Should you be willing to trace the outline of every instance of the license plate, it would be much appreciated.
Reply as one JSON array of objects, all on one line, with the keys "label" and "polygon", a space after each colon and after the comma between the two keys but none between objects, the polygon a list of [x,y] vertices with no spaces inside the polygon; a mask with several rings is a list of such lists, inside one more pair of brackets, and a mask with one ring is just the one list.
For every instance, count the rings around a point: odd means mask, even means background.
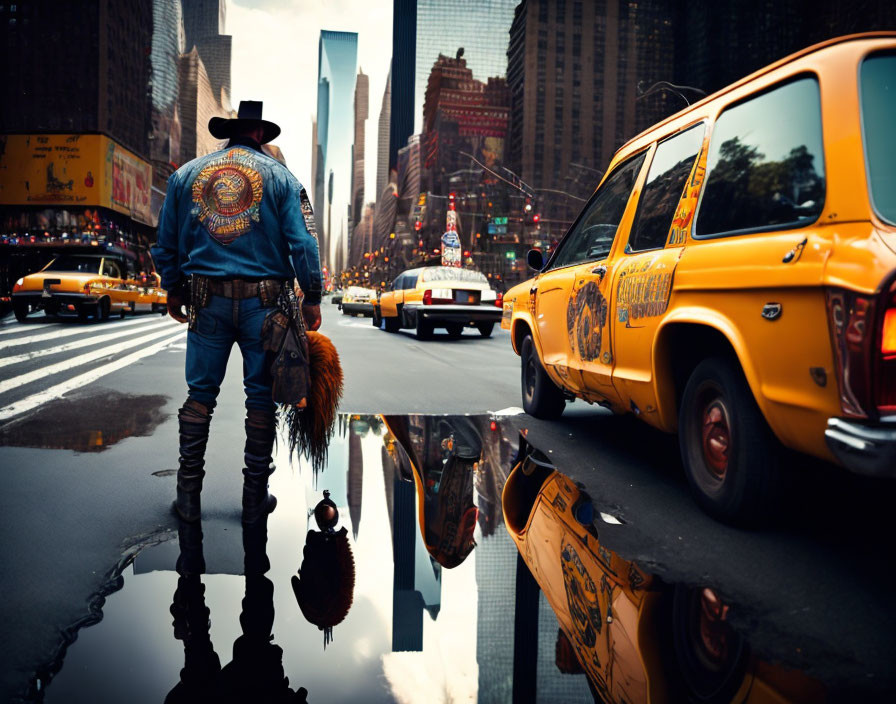
[{"label": "license plate", "polygon": [[474,304],[478,302],[478,297],[476,292],[464,291],[455,291],[455,302],[461,304]]}]

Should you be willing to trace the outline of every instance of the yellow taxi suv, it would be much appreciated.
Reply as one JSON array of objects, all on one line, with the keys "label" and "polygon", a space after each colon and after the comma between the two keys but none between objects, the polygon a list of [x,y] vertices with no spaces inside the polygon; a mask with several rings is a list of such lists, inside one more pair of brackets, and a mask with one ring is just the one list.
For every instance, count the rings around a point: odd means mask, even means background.
[{"label": "yellow taxi suv", "polygon": [[157,273],[138,275],[135,270],[134,254],[111,246],[100,250],[94,249],[84,253],[74,251],[61,253],[40,271],[21,278],[14,285],[11,296],[15,316],[20,322],[25,320],[30,312],[42,309],[49,315],[73,313],[83,320],[92,317],[98,320],[107,320],[113,311],[124,317],[127,312],[134,313],[141,309],[164,313],[167,305],[167,294],[161,287]]},{"label": "yellow taxi suv", "polygon": [[536,417],[558,418],[568,397],[577,397],[621,413],[630,412],[658,429],[678,433],[685,472],[699,503],[714,516],[734,521],[759,519],[781,493],[782,446],[873,476],[896,476],[896,129],[896,32],[846,36],[819,44],[772,64],[667,119],[626,143],[616,154],[592,198],[547,261],[534,249],[527,262],[540,273],[505,294],[502,320],[521,359],[523,408]]},{"label": "yellow taxi suv", "polygon": [[382,292],[374,305],[373,326],[395,333],[404,328],[414,329],[419,340],[431,339],[435,328],[445,328],[450,337],[460,337],[466,327],[474,326],[482,337],[489,337],[502,316],[503,295],[492,290],[487,279],[481,272],[453,267],[435,266],[406,270],[394,280],[389,291]]},{"label": "yellow taxi suv", "polygon": [[670,585],[603,546],[596,528],[593,501],[572,479],[557,471],[544,456],[520,441],[521,460],[512,470],[503,489],[502,506],[507,530],[557,618],[559,630],[555,651],[556,665],[564,673],[585,673],[597,701],[618,703],[633,702],[730,702],[757,704],[827,701],[823,685],[798,671],[767,663],[752,652],[748,641],[732,627],[729,617],[736,608],[725,603],[717,591],[707,586]]}]

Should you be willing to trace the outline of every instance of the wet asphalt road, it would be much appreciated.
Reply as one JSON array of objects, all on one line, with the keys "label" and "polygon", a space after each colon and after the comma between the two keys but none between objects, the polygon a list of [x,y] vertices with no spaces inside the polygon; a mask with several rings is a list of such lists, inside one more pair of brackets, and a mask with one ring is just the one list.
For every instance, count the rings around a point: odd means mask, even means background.
[{"label": "wet asphalt road", "polygon": [[[35,322],[20,326],[8,317],[0,325],[0,362],[0,372],[0,462],[5,486],[0,495],[3,616],[6,627],[0,637],[0,697],[4,701],[31,689],[37,699],[35,672],[43,682],[60,666],[60,657],[81,626],[97,620],[105,592],[115,591],[118,566],[143,548],[173,538],[177,525],[168,512],[176,460],[176,410],[183,400],[183,329],[166,318],[148,315],[101,325]],[[549,454],[559,470],[584,484],[599,510],[618,517],[624,525],[599,525],[604,545],[673,583],[710,584],[735,605],[735,623],[751,631],[754,647],[769,660],[807,669],[843,696],[857,688],[882,701],[895,688],[896,618],[889,593],[894,554],[888,517],[896,494],[892,483],[867,482],[810,462],[799,468],[787,511],[764,531],[744,531],[720,525],[701,513],[688,496],[675,441],[629,418],[615,418],[578,401],[554,424],[518,415],[503,418],[505,435],[526,429],[530,442]],[[333,338],[342,356],[347,381],[343,411],[469,413],[519,407],[518,362],[503,331],[484,341],[472,330],[458,340],[416,341],[409,332],[392,335],[371,328],[369,319],[341,316],[325,304],[323,331]],[[238,528],[242,431],[242,397],[238,352],[233,356],[212,427],[203,505],[205,519]],[[33,340],[18,347],[11,343],[27,337]]]}]

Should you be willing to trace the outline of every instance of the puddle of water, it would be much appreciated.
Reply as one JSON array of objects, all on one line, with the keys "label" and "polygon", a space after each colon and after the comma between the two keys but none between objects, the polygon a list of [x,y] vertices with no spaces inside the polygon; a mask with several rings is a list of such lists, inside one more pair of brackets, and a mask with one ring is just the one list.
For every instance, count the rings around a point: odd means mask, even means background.
[{"label": "puddle of water", "polygon": [[0,446],[11,446],[75,450],[79,452],[100,452],[128,437],[151,435],[154,430],[168,416],[161,410],[169,399],[162,395],[125,395],[113,390],[94,394],[68,397],[47,403],[40,410],[20,421],[14,421],[0,427]]},{"label": "puddle of water", "polygon": [[[81,631],[45,692],[46,702],[112,701],[145,702],[214,700],[297,701],[298,688],[305,687],[309,701],[360,702],[509,701],[520,668],[538,673],[537,691],[545,693],[544,701],[592,702],[585,675],[565,675],[554,665],[557,622],[522,563],[503,522],[499,493],[516,448],[487,417],[402,417],[352,416],[342,419],[343,435],[332,442],[328,466],[316,477],[280,456],[270,486],[279,503],[263,532],[244,531],[239,523],[224,519],[204,520],[199,528],[182,527],[178,539],[142,551],[123,573],[123,588],[106,599],[101,623]],[[336,534],[322,533],[312,514],[327,489],[339,512]],[[515,629],[528,637],[515,639]]]},{"label": "puddle of water", "polygon": [[[546,454],[533,453],[526,440],[489,416],[342,416],[326,468],[318,475],[291,465],[281,447],[270,484],[279,504],[263,528],[243,528],[235,519],[215,518],[193,526],[181,525],[177,538],[143,550],[124,571],[122,589],[106,599],[101,623],[82,631],[44,695],[47,702],[112,701],[302,701],[302,687],[310,701],[344,702],[535,701],[543,702],[646,701],[666,692],[671,700],[745,701],[748,692],[763,692],[782,701],[813,701],[825,695],[820,685],[798,672],[763,661],[732,623],[736,608],[709,586],[673,586],[602,545],[595,519],[628,526],[596,508],[582,486],[556,470]],[[325,489],[339,514],[332,532],[317,521]]]}]

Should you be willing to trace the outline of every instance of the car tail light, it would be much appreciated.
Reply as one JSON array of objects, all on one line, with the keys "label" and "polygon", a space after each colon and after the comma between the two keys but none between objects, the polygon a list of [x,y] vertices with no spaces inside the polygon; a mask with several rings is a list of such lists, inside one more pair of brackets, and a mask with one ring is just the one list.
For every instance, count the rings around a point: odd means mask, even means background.
[{"label": "car tail light", "polygon": [[876,403],[879,413],[884,414],[896,413],[896,280],[887,291],[882,310],[879,338],[876,384]]},{"label": "car tail light", "polygon": [[423,298],[424,305],[441,304],[452,303],[451,293],[451,289],[428,289],[424,291]]},{"label": "car tail light", "polygon": [[896,278],[883,288],[883,294],[866,295],[839,288],[829,288],[826,293],[828,315],[840,388],[841,409],[845,415],[855,417],[875,417],[879,414],[896,413]]},{"label": "car tail light", "polygon": [[499,292],[496,297],[495,304],[495,306],[499,308],[503,308],[503,293]]}]

